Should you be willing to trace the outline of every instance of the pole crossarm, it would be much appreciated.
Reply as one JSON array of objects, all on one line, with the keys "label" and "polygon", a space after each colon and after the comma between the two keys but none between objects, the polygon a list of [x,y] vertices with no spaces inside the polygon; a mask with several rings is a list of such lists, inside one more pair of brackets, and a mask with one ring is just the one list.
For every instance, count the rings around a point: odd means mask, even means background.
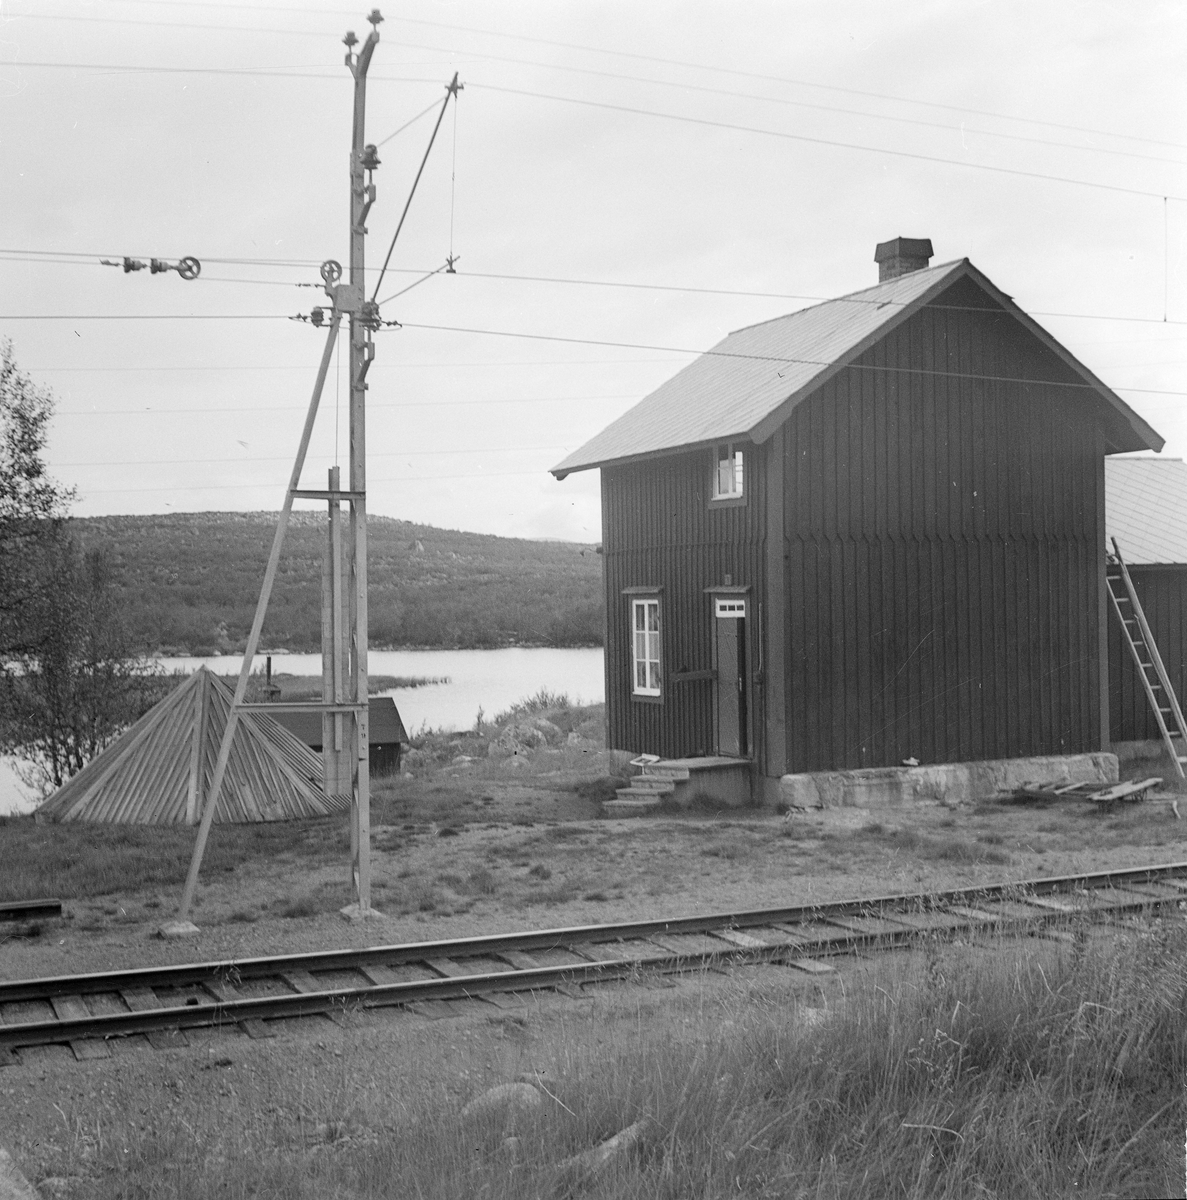
[{"label": "pole crossarm", "polygon": [[276,702],[246,702],[236,706],[238,711],[264,712],[309,712],[313,713],[330,712],[357,712],[367,707],[366,704],[351,702],[299,701],[278,701]]},{"label": "pole crossarm", "polygon": [[365,493],[347,490],[313,489],[296,489],[293,493],[294,498],[335,501],[365,500]]}]

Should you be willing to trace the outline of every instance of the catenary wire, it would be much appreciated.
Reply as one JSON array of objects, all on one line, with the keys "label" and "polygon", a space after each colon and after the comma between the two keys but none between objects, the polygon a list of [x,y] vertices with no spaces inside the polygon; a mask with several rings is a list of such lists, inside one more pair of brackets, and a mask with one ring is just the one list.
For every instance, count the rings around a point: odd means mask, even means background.
[{"label": "catenary wire", "polygon": [[[963,160],[823,138],[681,114],[666,113],[651,109],[492,84],[470,82],[468,86],[506,94],[553,101],[702,126],[833,147],[961,167],[1128,194],[1160,198],[1166,195],[1178,201],[1187,200],[1184,196],[1169,193],[1163,189],[1147,190],[1001,166],[969,162]],[[63,67],[121,72],[133,71],[152,72],[212,72],[243,75],[247,70],[203,68],[133,67],[104,64],[30,62],[2,65],[46,68]],[[394,82],[428,83],[433,81],[422,79],[401,79]]]},{"label": "catenary wire", "polygon": [[[439,28],[481,36],[502,38],[559,48],[759,80],[902,104],[980,116],[1022,124],[1149,144],[1186,148],[1180,143],[973,108],[736,69],[714,65],[577,44],[427,20],[395,16],[390,21]],[[322,31],[284,29],[276,27],[253,27],[147,21],[142,19],[47,14],[17,13],[12,17],[162,26],[171,28],[295,35],[323,38]],[[574,72],[613,75],[608,72],[566,64],[548,64],[512,59],[483,52],[421,45],[400,41],[399,45],[455,55],[465,54],[494,61],[504,61]],[[303,15],[342,16],[333,10],[316,10],[285,6],[271,6],[270,11],[299,13]],[[682,88],[690,85],[635,76],[622,76],[641,82]],[[194,6],[218,9],[246,9],[240,5],[199,4]],[[854,114],[877,119],[906,120],[910,118],[885,117],[876,113],[859,112]],[[1067,146],[1074,149],[1101,149],[1096,147]],[[1009,137],[1018,135],[990,133],[990,136]],[[170,0],[154,0],[156,5]]]},{"label": "catenary wire", "polygon": [[[882,306],[899,302],[876,299],[863,300],[860,295],[840,296],[637,282],[465,270],[455,270],[452,274],[459,278],[483,279],[551,284],[741,297],[798,300],[816,303],[844,301],[848,303]],[[1078,313],[1052,310],[1028,310],[1028,315],[1074,319],[1135,322],[1162,325],[1186,325],[1187,321],[1127,315]],[[77,252],[53,251],[22,251],[0,248],[0,258],[10,254],[22,255],[13,261],[37,262],[33,255],[56,256],[82,260],[97,259],[106,255]],[[319,264],[313,260],[274,260],[219,258],[205,256],[202,261],[244,265],[272,265],[288,267],[314,267]],[[388,266],[389,273],[423,274],[426,279],[441,272],[442,268],[431,270]],[[302,286],[286,281],[261,281],[242,281],[275,284],[282,286]],[[957,310],[962,308],[956,305],[927,305]],[[96,265],[100,264],[66,262],[60,265]],[[368,267],[367,271],[377,271],[377,267]]]},{"label": "catenary wire", "polygon": [[[588,339],[563,336],[411,322],[402,322],[401,327],[414,329],[592,345],[659,351],[707,357],[718,357],[765,362],[776,364],[817,366],[825,368],[836,365],[832,361],[716,350],[696,350],[651,344],[629,343],[605,339]],[[1091,384],[971,373],[938,371],[918,368],[848,363],[846,369],[877,373],[919,375],[990,382],[1025,384],[1096,390]],[[1125,391],[1164,395],[1187,395],[1184,391],[1112,385],[1110,390]]]},{"label": "catenary wire", "polygon": [[1014,116],[1009,114],[899,96],[760,73],[633,52],[563,42],[494,30],[482,29],[408,17],[391,17],[394,22],[440,27],[485,36],[500,37],[584,52],[658,63],[665,65],[731,75],[871,98],[972,114],[1022,123],[1064,129],[1075,132],[1183,148],[1180,143],[1038,119]]},{"label": "catenary wire", "polygon": [[[172,486],[120,488],[81,488],[84,496],[103,494],[136,493],[144,492],[174,494],[179,492],[202,491],[283,490],[283,480],[271,483],[201,485],[180,485]],[[551,479],[545,467],[537,470],[528,470],[509,472],[470,472],[451,474],[438,474],[415,476],[403,476],[369,479],[369,487],[377,484],[469,479],[482,479],[532,476]]]},{"label": "catenary wire", "polygon": [[[141,466],[146,467],[163,466],[259,463],[292,462],[292,455],[273,456],[240,456],[236,457],[130,460],[68,461],[53,464],[54,469],[62,468],[95,467],[101,468],[112,467]],[[368,453],[368,459],[452,456],[471,454],[503,454],[525,452],[550,452],[567,449],[567,445],[545,445],[537,446],[484,447],[471,449],[428,450]],[[307,460],[319,460],[332,463],[335,457],[327,453],[309,452]]]},{"label": "catenary wire", "polygon": [[[82,70],[116,74],[178,74],[282,78],[303,80],[318,79],[340,82],[350,78],[339,73],[298,69],[222,68],[211,67],[92,63],[76,62],[58,62],[45,60],[0,61],[0,68],[26,68]],[[439,83],[439,80],[423,77],[369,76],[368,82],[430,84]]]},{"label": "catenary wire", "polygon": [[[1169,194],[1162,190],[1141,189],[1007,167],[972,162],[909,151],[885,148],[710,119],[594,100],[471,81],[468,86],[494,92],[650,117],[675,122],[800,142],[853,150],[990,172],[1159,199]],[[1171,194],[1168,198],[1183,202],[1187,197]]]},{"label": "catenary wire", "polygon": [[[585,403],[593,401],[638,399],[637,393],[625,393],[569,397],[534,397],[524,398],[383,402],[368,401],[367,411],[386,409],[417,408],[437,408],[463,406],[499,406],[517,404]],[[248,412],[307,412],[307,405],[265,406],[247,406],[157,409],[57,409],[52,416],[95,416],[104,417],[117,415],[156,416],[168,417],[184,414],[223,414],[228,416]],[[38,373],[30,368],[29,374]]]},{"label": "catenary wire", "polygon": [[[728,357],[780,363],[827,367],[834,364],[827,361],[666,346],[655,344],[622,342],[610,339],[596,339],[423,323],[405,321],[398,324],[402,328],[514,338],[572,344],[655,351],[684,355]],[[0,320],[121,320],[144,319],[259,319],[290,320],[286,316],[250,315],[215,316],[190,314],[175,315],[81,315],[67,316],[56,314],[47,316],[0,316]],[[1041,384],[1091,389],[1091,385],[1086,384],[957,373],[924,371],[920,369],[848,364],[850,369],[935,375],[952,378],[977,379],[987,381]],[[1185,395],[1182,391],[1112,385],[1114,390],[1128,391],[1152,394]]]}]

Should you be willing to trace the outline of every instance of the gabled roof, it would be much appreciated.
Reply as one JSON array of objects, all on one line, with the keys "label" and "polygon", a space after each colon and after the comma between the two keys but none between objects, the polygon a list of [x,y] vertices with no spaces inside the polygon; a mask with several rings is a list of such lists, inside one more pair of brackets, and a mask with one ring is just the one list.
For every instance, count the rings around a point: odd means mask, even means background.
[{"label": "gabled roof", "polygon": [[[383,745],[396,743],[411,745],[393,696],[371,696],[369,700],[369,713],[368,732],[370,745]],[[289,712],[277,712],[274,719],[307,746],[322,747],[323,731],[321,714],[316,712]]]},{"label": "gabled roof", "polygon": [[1105,460],[1106,505],[1106,533],[1108,538],[1116,538],[1125,562],[1130,566],[1150,564],[1187,565],[1187,464],[1180,459],[1111,458]]},{"label": "gabled roof", "polygon": [[765,441],[786,420],[794,406],[902,322],[962,278],[972,279],[987,295],[987,307],[1001,308],[1017,319],[1096,393],[1110,412],[1115,450],[1160,449],[1164,441],[1122,400],[965,259],[908,273],[865,290],[735,331],[550,470],[559,479],[571,472],[728,440]]},{"label": "gabled roof", "polygon": [[[205,668],[200,668],[51,796],[37,811],[52,820],[160,824],[194,824],[201,816],[233,698],[232,689]],[[256,712],[243,712],[239,718],[214,820],[218,822],[254,822],[326,815],[349,807],[349,797],[325,797],[321,758],[271,718]]]}]

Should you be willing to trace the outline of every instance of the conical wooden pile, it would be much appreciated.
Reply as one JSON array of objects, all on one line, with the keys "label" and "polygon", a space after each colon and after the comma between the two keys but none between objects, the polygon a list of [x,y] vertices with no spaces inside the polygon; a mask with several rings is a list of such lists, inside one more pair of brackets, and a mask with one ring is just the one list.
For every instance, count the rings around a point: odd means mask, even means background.
[{"label": "conical wooden pile", "polygon": [[[196,824],[201,817],[233,698],[232,689],[203,666],[51,796],[37,812],[49,820],[158,824]],[[254,822],[322,816],[349,808],[349,797],[324,795],[321,758],[269,716],[256,711],[240,713],[214,822]]]}]

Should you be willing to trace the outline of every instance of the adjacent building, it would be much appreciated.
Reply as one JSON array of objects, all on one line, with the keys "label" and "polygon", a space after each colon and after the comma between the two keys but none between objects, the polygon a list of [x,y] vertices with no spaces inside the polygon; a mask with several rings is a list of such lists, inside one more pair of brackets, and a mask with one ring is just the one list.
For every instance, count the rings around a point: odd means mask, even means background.
[{"label": "adjacent building", "polygon": [[[1114,458],[1106,461],[1106,528],[1108,536],[1117,540],[1164,665],[1181,704],[1187,700],[1183,687],[1187,684],[1187,464],[1180,459],[1142,458]],[[1154,742],[1162,753],[1160,734],[1140,677],[1122,637],[1119,623],[1111,614],[1109,624],[1109,684],[1110,732],[1113,743]]]},{"label": "adjacent building", "polygon": [[906,759],[937,763],[1088,751],[1108,745],[1110,717],[1104,571],[1106,457],[1163,446],[1157,433],[966,258],[932,267],[929,240],[898,238],[878,246],[879,282],[874,287],[733,332],[555,467],[555,476],[600,468],[606,612],[606,692],[609,747],[671,758],[722,756],[748,762],[756,790],[788,773],[895,765]]}]

